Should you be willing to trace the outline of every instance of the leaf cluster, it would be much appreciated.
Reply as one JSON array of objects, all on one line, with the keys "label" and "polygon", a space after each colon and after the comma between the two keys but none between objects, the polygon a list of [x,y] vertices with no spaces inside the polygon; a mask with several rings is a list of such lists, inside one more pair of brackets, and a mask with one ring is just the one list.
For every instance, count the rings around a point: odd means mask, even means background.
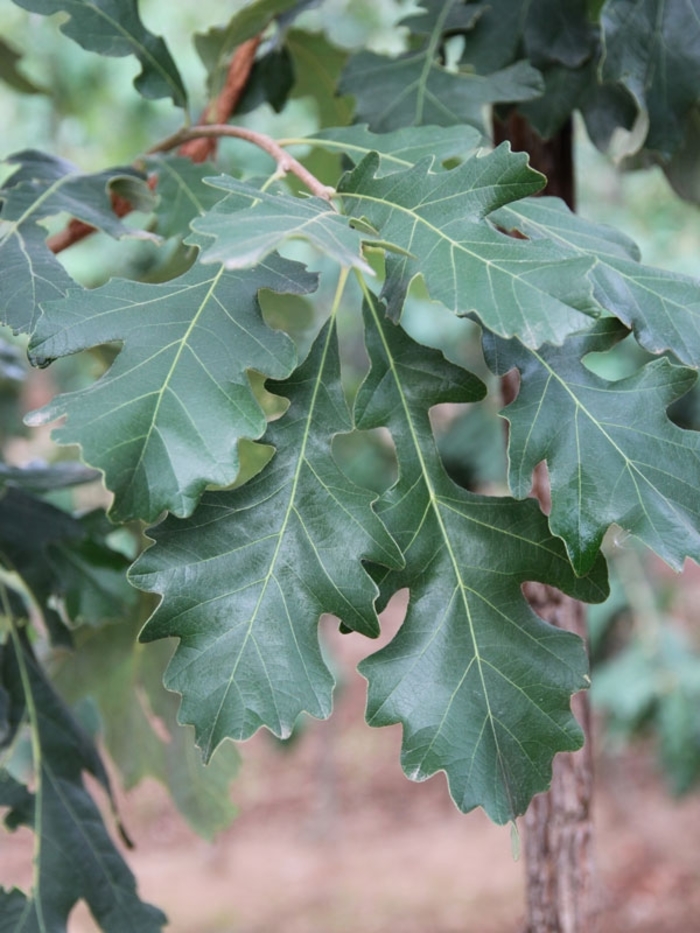
[{"label": "leaf cluster", "polygon": [[[214,94],[222,89],[236,48],[256,36],[260,42],[243,109],[313,94],[319,126],[305,136],[274,139],[238,125],[200,128],[201,135],[239,136],[260,146],[253,174],[186,159],[174,150],[199,132],[185,127],[128,166],[87,174],[55,157],[27,150],[9,158],[11,172],[0,190],[0,317],[26,340],[34,366],[108,346],[111,364],[97,379],[53,399],[26,419],[34,425],[65,419],[54,435],[59,444],[78,445],[86,467],[0,468],[0,591],[3,595],[0,697],[0,799],[8,828],[35,828],[37,877],[32,893],[1,892],[2,930],[62,929],[75,901],[84,898],[104,930],[161,929],[163,915],[143,902],[82,781],[84,769],[110,790],[95,744],[68,707],[89,693],[100,711],[104,741],[130,786],[148,773],[165,781],[194,824],[208,835],[232,815],[224,793],[237,762],[227,739],[245,739],[261,727],[288,737],[301,714],[330,715],[334,682],[319,642],[319,618],[331,613],[345,632],[377,637],[380,611],[399,589],[409,589],[407,616],[392,642],[363,661],[370,725],[402,724],[402,768],[415,781],[444,770],[456,804],[465,812],[481,805],[499,824],[514,819],[550,781],[552,756],[582,743],[569,698],[589,683],[582,640],[541,620],[522,593],[525,582],[539,581],[585,601],[601,602],[609,592],[602,542],[611,525],[621,526],[679,570],[687,556],[700,562],[697,434],[670,421],[667,411],[697,380],[699,288],[695,280],[643,266],[636,246],[621,233],[581,220],[555,198],[535,198],[546,180],[506,144],[490,151],[484,144],[483,106],[516,107],[546,136],[579,107],[596,142],[608,142],[613,128],[645,124],[647,148],[672,163],[695,101],[686,82],[648,89],[662,46],[686,22],[674,0],[640,43],[657,3],[608,0],[594,19],[588,4],[423,1],[422,12],[406,19],[407,49],[397,56],[333,49],[325,36],[303,31],[305,4],[256,0],[196,40]],[[34,13],[68,12],[62,31],[91,52],[135,56],[141,67],[136,90],[186,106],[186,90],[164,41],[144,28],[134,0],[75,3],[16,0]],[[438,406],[488,413],[501,407],[500,378],[517,370],[520,392],[503,411],[497,437],[509,436],[507,489],[467,488],[448,475],[434,425]],[[46,239],[45,221],[65,213],[107,234],[168,252],[156,275],[115,277],[92,289],[70,275]],[[361,485],[344,466],[337,441],[373,431],[397,466],[395,480]],[[644,348],[649,360],[624,381],[604,379],[586,361],[626,339]],[[98,476],[113,498],[107,515],[58,507],[56,496]],[[529,497],[534,467],[545,462],[551,486],[551,514]],[[466,354],[438,334],[440,315],[477,337]],[[138,556],[141,526],[128,526],[129,558],[114,542],[114,523],[147,523],[148,548]],[[350,392],[347,330],[354,326],[362,364]],[[94,860],[78,863],[75,853],[84,822],[89,822]],[[191,726],[205,761],[222,748],[206,771],[176,719]],[[140,223],[115,216],[117,195],[139,210]],[[39,641],[58,658],[51,679],[37,659]],[[28,735],[32,746],[32,777],[19,764]],[[168,637],[177,642],[160,691]],[[155,734],[153,716],[165,722],[171,743]],[[688,39],[680,57],[697,59]],[[668,126],[657,111],[665,94]]]}]

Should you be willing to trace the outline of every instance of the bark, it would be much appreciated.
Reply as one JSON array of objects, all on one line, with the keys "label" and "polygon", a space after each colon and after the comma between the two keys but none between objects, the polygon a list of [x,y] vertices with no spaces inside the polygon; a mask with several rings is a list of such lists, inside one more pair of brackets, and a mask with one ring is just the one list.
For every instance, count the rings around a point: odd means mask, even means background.
[{"label": "bark", "polygon": [[[524,848],[526,876],[526,920],[523,933],[595,933],[595,917],[593,893],[594,865],[591,810],[593,786],[593,773],[589,698],[585,691],[573,697],[572,710],[584,730],[585,745],[579,752],[559,754],[554,758],[551,790],[534,798],[524,818],[525,835]],[[571,121],[551,140],[543,140],[518,113],[514,111],[503,121],[494,118],[494,139],[496,143],[509,140],[514,151],[528,151],[532,167],[544,173],[548,180],[543,194],[559,196],[574,210],[575,194]],[[546,585],[529,583],[523,589],[535,612],[553,625],[587,637],[583,605]],[[547,514],[550,509],[550,489],[546,469],[540,464],[534,475],[532,492]],[[517,395],[518,374],[512,373],[503,378],[502,391],[506,405]]]}]

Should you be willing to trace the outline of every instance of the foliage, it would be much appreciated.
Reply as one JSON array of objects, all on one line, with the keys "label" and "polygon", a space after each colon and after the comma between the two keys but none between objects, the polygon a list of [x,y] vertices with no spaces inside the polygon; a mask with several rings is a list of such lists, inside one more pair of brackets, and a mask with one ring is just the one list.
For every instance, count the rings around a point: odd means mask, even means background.
[{"label": "foliage", "polygon": [[[56,155],[24,150],[9,156],[0,199],[0,319],[24,340],[35,367],[89,350],[109,366],[26,417],[32,426],[64,417],[55,440],[79,446],[84,465],[3,466],[0,472],[0,591],[1,595],[0,796],[6,827],[31,826],[36,837],[34,888],[0,893],[0,930],[63,930],[72,905],[83,897],[104,930],[161,929],[163,915],[144,903],[81,778],[85,769],[111,794],[95,740],[77,719],[85,696],[99,712],[102,739],[130,787],[148,773],[166,782],[191,823],[209,836],[232,815],[226,789],[237,763],[229,739],[245,739],[262,726],[287,737],[303,712],[324,718],[331,713],[333,678],[318,644],[319,617],[330,612],[345,630],[376,637],[380,611],[399,588],[411,591],[406,619],[392,643],[363,661],[370,725],[403,724],[402,768],[415,781],[445,770],[454,802],[465,812],[480,805],[499,824],[514,819],[550,781],[552,757],[582,743],[569,698],[588,684],[586,652],[580,639],[541,621],[522,594],[523,583],[536,580],[593,603],[609,592],[602,540],[612,524],[635,536],[674,568],[700,556],[697,434],[672,422],[666,409],[697,380],[699,287],[695,279],[643,266],[634,243],[617,231],[583,221],[555,199],[534,199],[546,180],[506,144],[488,152],[483,107],[520,111],[546,136],[578,109],[601,147],[624,137],[626,155],[661,161],[676,185],[693,182],[682,161],[696,118],[700,54],[683,0],[562,4],[428,0],[402,21],[403,53],[335,48],[325,5],[254,0],[196,37],[211,95],[246,114],[245,121],[184,126],[121,166],[86,173]],[[62,31],[89,52],[136,57],[138,93],[185,107],[188,94],[165,41],[144,27],[134,0],[69,3],[15,0],[34,13],[68,12]],[[469,449],[447,475],[430,416],[436,406],[470,405],[480,418],[499,407],[499,376],[519,372],[520,394],[502,413],[496,450],[508,421],[509,489],[466,489],[456,481],[478,457]],[[336,442],[373,429],[399,468],[395,480],[364,482]],[[99,276],[73,273],[44,224],[69,216],[69,243],[99,227]],[[592,373],[586,360],[625,338],[644,349],[647,361],[621,382]],[[80,488],[98,476],[113,498],[107,512],[79,512]],[[529,496],[533,468],[542,460],[549,469],[553,508],[547,517]],[[317,124],[296,135],[265,132],[271,121],[296,118],[302,97]],[[347,324],[361,332],[369,363],[351,387]],[[38,91],[13,60],[0,75],[26,93]],[[117,239],[137,257],[120,277],[112,277]],[[446,313],[470,347],[463,353],[436,326]],[[253,41],[256,60],[239,89],[241,44]],[[0,358],[7,384],[17,380],[17,357]],[[204,769],[175,713],[190,726],[208,767]],[[656,66],[668,47],[679,49],[668,72]],[[217,162],[216,147],[227,136],[236,144]],[[166,671],[166,637],[179,640]],[[77,856],[87,832],[94,857]],[[210,161],[188,157],[204,141]],[[173,738],[164,743],[154,716]]]}]

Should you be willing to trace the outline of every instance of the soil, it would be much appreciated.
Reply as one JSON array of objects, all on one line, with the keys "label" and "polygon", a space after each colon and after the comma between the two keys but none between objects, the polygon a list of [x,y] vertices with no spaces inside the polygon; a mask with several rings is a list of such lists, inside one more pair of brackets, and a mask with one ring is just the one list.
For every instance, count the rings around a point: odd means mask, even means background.
[{"label": "soil", "polygon": [[[121,812],[137,847],[126,856],[137,878],[142,898],[162,907],[170,917],[170,933],[484,933],[519,933],[523,925],[523,864],[514,860],[510,828],[493,826],[480,810],[464,816],[453,807],[442,775],[417,785],[404,778],[399,766],[400,728],[372,730],[363,721],[365,682],[353,669],[359,658],[379,646],[353,635],[343,637],[326,625],[323,633],[337,661],[339,685],[334,716],[328,723],[309,722],[297,740],[283,745],[260,733],[241,747],[242,768],[231,792],[240,810],[237,820],[210,845],[189,831],[159,785],[145,783],[120,802]],[[600,933],[692,933],[700,930],[700,795],[672,800],[656,770],[653,750],[640,746],[613,757],[598,755],[596,815]],[[31,836],[19,833],[16,838],[0,837],[0,877],[5,883],[31,884]],[[72,914],[68,933],[92,933],[96,928],[82,905]],[[402,609],[394,604],[384,618],[386,640],[398,624]]]}]

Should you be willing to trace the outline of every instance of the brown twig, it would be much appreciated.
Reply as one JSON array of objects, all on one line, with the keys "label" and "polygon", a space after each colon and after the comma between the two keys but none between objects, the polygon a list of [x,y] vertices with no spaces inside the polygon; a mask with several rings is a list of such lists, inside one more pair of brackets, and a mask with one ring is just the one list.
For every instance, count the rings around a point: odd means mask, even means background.
[{"label": "brown twig", "polygon": [[[230,62],[224,86],[216,98],[207,105],[199,122],[201,124],[224,124],[234,112],[244,92],[254,64],[256,53],[261,41],[261,36],[256,36],[239,46]],[[217,137],[198,137],[183,144],[180,148],[180,154],[196,163],[201,163],[215,155],[217,146]]]},{"label": "brown twig", "polygon": [[283,173],[291,172],[316,196],[329,201],[336,191],[319,180],[269,136],[244,127],[227,124],[213,124],[182,129],[158,143],[147,152],[148,155],[167,152],[188,142],[202,137],[218,139],[224,137],[243,139],[255,145],[273,157],[277,163],[279,171]]},{"label": "brown twig", "polygon": [[[233,55],[228,69],[226,81],[221,91],[213,101],[206,107],[200,122],[204,124],[222,124],[232,115],[244,91],[254,63],[261,36],[257,36],[242,44]],[[71,219],[63,230],[47,239],[47,246],[55,254],[59,253],[96,232],[96,228],[80,220]],[[195,162],[202,162],[215,155],[218,136],[199,135],[184,142],[179,153]],[[129,201],[113,193],[112,204],[116,217],[123,217],[134,209]],[[155,177],[150,185],[155,188]]]}]

